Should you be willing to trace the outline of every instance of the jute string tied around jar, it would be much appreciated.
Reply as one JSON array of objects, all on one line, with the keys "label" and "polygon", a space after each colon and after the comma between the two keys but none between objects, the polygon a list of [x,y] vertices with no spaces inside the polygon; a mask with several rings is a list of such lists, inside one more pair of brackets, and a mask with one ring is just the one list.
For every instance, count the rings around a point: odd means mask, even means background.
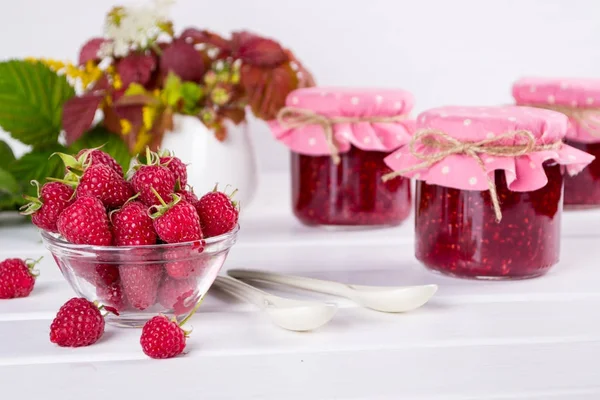
[{"label": "jute string tied around jar", "polygon": [[[537,146],[535,137],[531,132],[526,130],[510,131],[494,137],[475,142],[463,142],[439,130],[433,129],[424,129],[416,132],[409,143],[409,150],[414,157],[423,160],[423,162],[404,169],[392,172],[383,176],[384,182],[410,172],[428,168],[452,155],[466,155],[475,159],[487,178],[487,182],[497,222],[501,222],[502,216],[495,181],[489,174],[482,159],[481,154],[506,157],[516,157],[540,151],[557,150],[563,145],[562,141]],[[505,139],[525,139],[524,143],[520,144],[506,145],[496,144]],[[421,145],[420,151],[415,147]],[[427,152],[428,149],[435,152]]]},{"label": "jute string tied around jar", "polygon": [[591,135],[596,137],[600,137],[600,108],[580,108],[561,105],[539,104],[527,104],[527,106],[532,107],[545,109],[558,112],[563,114],[574,121]]},{"label": "jute string tied around jar", "polygon": [[310,125],[318,125],[322,127],[331,155],[333,161],[336,165],[340,163],[339,150],[334,136],[333,125],[346,123],[350,124],[364,122],[373,123],[390,123],[399,122],[406,119],[406,114],[402,114],[393,116],[364,116],[360,117],[326,116],[318,113],[312,110],[293,107],[284,107],[279,112],[277,116],[277,120],[280,125],[286,129],[293,129]]}]

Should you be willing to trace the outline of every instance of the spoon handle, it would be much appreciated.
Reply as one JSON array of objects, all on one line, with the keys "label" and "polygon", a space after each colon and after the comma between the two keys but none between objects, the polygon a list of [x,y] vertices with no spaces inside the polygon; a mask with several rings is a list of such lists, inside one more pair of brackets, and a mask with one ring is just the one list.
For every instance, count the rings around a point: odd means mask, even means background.
[{"label": "spoon handle", "polygon": [[266,298],[270,295],[265,292],[248,284],[228,276],[217,276],[213,284],[215,286],[221,289],[243,298],[252,303],[262,308],[265,308]]},{"label": "spoon handle", "polygon": [[346,285],[338,282],[320,280],[312,278],[288,275],[284,275],[275,273],[255,270],[239,269],[232,269],[227,271],[228,275],[235,278],[257,280],[276,283],[307,290],[334,295],[342,297],[352,297],[352,289]]}]

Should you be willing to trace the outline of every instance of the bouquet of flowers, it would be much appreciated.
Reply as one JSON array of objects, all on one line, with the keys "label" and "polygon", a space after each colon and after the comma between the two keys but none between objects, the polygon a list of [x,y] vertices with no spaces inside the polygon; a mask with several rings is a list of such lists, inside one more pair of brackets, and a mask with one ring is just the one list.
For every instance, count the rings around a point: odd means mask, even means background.
[{"label": "bouquet of flowers", "polygon": [[174,114],[194,115],[222,141],[227,135],[225,120],[237,123],[245,121],[248,110],[260,119],[271,120],[284,105],[287,94],[296,88],[314,85],[313,78],[292,53],[273,40],[244,31],[233,32],[229,38],[204,30],[189,28],[176,35],[168,14],[173,0],[155,0],[147,5],[115,7],[106,16],[103,37],[92,38],[82,46],[77,64],[45,59],[12,60],[0,63],[0,127],[16,139],[32,147],[32,151],[15,162],[9,147],[0,140],[0,209],[13,208],[21,203],[20,194],[32,179],[42,180],[46,176],[59,176],[63,173],[58,158],[47,159],[54,152],[75,152],[79,149],[101,146],[126,168],[130,158],[148,146],[154,150],[160,145],[162,138],[172,127]]}]

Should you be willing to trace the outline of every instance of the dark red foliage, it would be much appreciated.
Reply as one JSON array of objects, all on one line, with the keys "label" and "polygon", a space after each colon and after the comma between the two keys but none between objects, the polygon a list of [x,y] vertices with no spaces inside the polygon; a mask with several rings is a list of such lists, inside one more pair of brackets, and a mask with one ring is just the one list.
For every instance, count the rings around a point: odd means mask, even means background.
[{"label": "dark red foliage", "polygon": [[229,40],[225,39],[219,35],[214,33],[207,30],[200,30],[193,28],[188,28],[183,31],[180,37],[184,40],[191,42],[195,44],[205,44],[218,49],[223,56],[229,56],[231,53],[231,44]]},{"label": "dark red foliage", "polygon": [[285,101],[288,94],[298,87],[298,79],[295,72],[289,64],[283,64],[273,69],[249,65],[242,65],[241,70],[241,83],[247,95],[248,101],[253,113],[258,117],[265,120],[270,120],[275,118],[279,110],[285,106]]},{"label": "dark red foliage", "polygon": [[335,166],[330,156],[311,156],[292,153],[292,199],[294,213],[299,220],[308,225],[397,225],[407,218],[410,213],[410,181],[400,177],[383,184],[382,176],[392,171],[382,162],[387,153],[372,151],[365,151],[352,147],[349,152],[340,155],[341,161],[339,165]]},{"label": "dark red foliage", "polygon": [[163,50],[160,60],[160,74],[164,77],[171,71],[184,81],[200,82],[203,78],[206,68],[204,58],[200,52],[195,49],[193,45],[182,40],[176,40]]},{"label": "dark red foliage", "polygon": [[156,69],[157,63],[153,54],[131,54],[117,62],[116,67],[122,81],[123,87],[126,87],[135,82],[144,85],[148,83],[154,70]]},{"label": "dark red foliage", "polygon": [[513,192],[508,189],[503,171],[496,171],[495,178],[498,195],[502,209],[502,221],[497,223],[488,191],[471,191],[449,188],[417,181],[416,190],[416,257],[431,269],[455,276],[489,278],[520,278],[536,276],[542,274],[558,261],[559,256],[561,201],[563,179],[560,165],[544,166],[549,182],[544,188],[531,192]]},{"label": "dark red foliage", "polygon": [[232,54],[234,58],[242,60],[242,63],[262,67],[275,67],[290,60],[283,47],[273,40],[261,37],[252,33],[245,31],[233,32],[231,41],[232,49]]},{"label": "dark red foliage", "polygon": [[65,104],[63,108],[62,121],[63,128],[65,131],[67,144],[71,144],[78,139],[91,127],[95,114],[103,100],[103,95],[99,94],[86,94],[86,95],[70,98]]},{"label": "dark red foliage", "polygon": [[108,41],[103,38],[92,38],[82,46],[79,56],[79,65],[83,65],[87,63],[87,61],[99,61],[98,52],[102,44]]}]

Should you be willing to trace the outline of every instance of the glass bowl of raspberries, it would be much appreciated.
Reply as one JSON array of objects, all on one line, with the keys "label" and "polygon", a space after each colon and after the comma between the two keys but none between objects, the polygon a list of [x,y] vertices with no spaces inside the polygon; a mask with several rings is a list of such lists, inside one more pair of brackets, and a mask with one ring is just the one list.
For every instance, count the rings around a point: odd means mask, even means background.
[{"label": "glass bowl of raspberries", "polygon": [[143,163],[136,159],[128,173],[124,174],[121,166],[108,154],[97,148],[83,150],[76,155],[59,154],[67,166],[64,179],[51,179],[38,190],[38,196],[29,198],[30,202],[21,212],[32,216],[32,222],[40,228],[43,240],[63,275],[78,295],[112,308],[116,313],[107,315],[107,322],[119,326],[138,327],[159,313],[183,319],[201,300],[212,284],[237,238],[239,208],[232,198],[235,193],[227,194],[215,188],[199,199],[187,185],[186,164],[168,152],[155,153],[148,150]]}]

